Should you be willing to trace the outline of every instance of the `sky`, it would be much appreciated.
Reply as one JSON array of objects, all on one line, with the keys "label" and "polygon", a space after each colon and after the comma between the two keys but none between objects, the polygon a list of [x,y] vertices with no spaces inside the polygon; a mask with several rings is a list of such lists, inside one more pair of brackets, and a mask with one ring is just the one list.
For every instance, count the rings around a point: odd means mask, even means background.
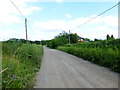
[{"label": "sky", "polygon": [[71,33],[76,33],[80,36],[84,38],[88,38],[92,40],[96,39],[94,38],[101,39],[106,39],[106,34],[112,35],[116,38],[118,38],[118,8],[117,6],[114,8],[95,19],[88,23],[84,25],[82,25],[83,23],[87,21],[108,9],[118,3],[118,0],[91,0],[83,0],[85,1],[79,0],[52,0],[25,0],[12,0],[17,7],[21,11],[22,15],[20,13],[10,1],[11,0],[3,0],[0,4],[0,13],[1,11],[0,18],[0,41],[9,40],[7,39],[14,38],[24,39],[26,38],[25,33],[25,22],[24,17],[27,18],[28,39],[33,41],[38,40],[48,40],[52,39],[56,36],[63,31],[69,32],[69,29]]}]

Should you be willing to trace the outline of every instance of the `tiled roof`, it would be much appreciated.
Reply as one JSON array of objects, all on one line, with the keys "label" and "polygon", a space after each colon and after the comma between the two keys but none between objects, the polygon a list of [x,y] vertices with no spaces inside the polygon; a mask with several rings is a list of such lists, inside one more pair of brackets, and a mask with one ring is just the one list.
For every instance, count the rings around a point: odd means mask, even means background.
[{"label": "tiled roof", "polygon": [[82,37],[78,37],[80,36],[76,37],[79,39],[85,39]]}]

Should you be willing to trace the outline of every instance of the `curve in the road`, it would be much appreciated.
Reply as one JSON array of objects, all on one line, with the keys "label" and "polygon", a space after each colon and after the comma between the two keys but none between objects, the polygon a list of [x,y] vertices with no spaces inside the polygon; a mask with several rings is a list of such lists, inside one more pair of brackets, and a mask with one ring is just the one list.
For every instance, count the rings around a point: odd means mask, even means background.
[{"label": "curve in the road", "polygon": [[36,80],[37,80],[35,87],[36,88],[118,88],[118,74],[111,71],[105,68],[91,63],[75,56],[68,54],[64,52],[52,49],[50,49],[46,47],[44,47],[44,54],[42,62],[42,65],[40,71],[38,72]]}]

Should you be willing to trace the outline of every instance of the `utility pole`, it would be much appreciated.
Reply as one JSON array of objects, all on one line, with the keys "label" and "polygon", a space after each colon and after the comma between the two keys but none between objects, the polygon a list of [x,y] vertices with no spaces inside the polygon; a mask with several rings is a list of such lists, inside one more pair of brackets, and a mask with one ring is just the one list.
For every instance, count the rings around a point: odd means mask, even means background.
[{"label": "utility pole", "polygon": [[69,31],[69,45],[70,43],[70,29]]},{"label": "utility pole", "polygon": [[40,45],[42,45],[42,39],[40,42]]},{"label": "utility pole", "polygon": [[118,3],[118,38],[120,38],[120,0]]},{"label": "utility pole", "polygon": [[26,38],[26,42],[28,40],[27,31],[27,19],[25,17],[25,26]]}]

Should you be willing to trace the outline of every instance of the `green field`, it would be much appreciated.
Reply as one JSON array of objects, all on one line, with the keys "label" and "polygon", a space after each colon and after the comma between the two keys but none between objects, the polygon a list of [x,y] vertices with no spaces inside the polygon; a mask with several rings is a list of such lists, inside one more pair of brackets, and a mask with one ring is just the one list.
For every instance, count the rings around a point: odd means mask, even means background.
[{"label": "green field", "polygon": [[96,64],[107,67],[113,71],[120,73],[120,65],[119,67],[120,59],[120,52],[119,54],[120,48],[120,39],[116,39],[114,40],[105,40],[101,41],[87,42],[83,42],[75,44],[71,44],[64,46],[59,46],[58,49],[74,55],[89,61]]},{"label": "green field", "polygon": [[35,83],[35,79],[36,71],[37,73],[40,68],[40,65],[43,53],[43,49],[42,46],[34,44],[23,44],[19,42],[3,42],[2,45],[2,70],[6,69],[2,74],[2,88],[33,88]]}]

